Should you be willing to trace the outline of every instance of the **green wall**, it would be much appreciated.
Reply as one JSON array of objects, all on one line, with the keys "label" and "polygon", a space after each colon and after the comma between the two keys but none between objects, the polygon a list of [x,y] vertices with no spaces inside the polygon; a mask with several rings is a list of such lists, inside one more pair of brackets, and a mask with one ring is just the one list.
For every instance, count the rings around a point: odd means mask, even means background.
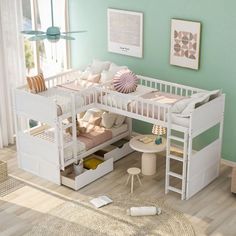
[{"label": "green wall", "polygon": [[[74,67],[81,67],[91,62],[93,58],[109,60],[121,65],[127,65],[138,74],[159,78],[165,80],[184,84],[212,90],[222,88],[226,95],[225,126],[224,133],[223,158],[236,162],[236,91],[236,13],[235,15],[236,4],[236,0],[179,0],[177,1],[169,0],[87,0],[69,0],[70,22],[71,30],[82,29],[89,30],[86,34],[77,36],[77,40],[72,43],[72,61]],[[107,52],[107,8],[113,8],[144,12],[144,58],[140,59]],[[172,66],[169,63],[170,33],[170,20],[173,18],[200,21],[202,25],[201,54],[200,70],[198,71]],[[135,130],[144,132],[151,127],[136,121],[135,126]]]}]

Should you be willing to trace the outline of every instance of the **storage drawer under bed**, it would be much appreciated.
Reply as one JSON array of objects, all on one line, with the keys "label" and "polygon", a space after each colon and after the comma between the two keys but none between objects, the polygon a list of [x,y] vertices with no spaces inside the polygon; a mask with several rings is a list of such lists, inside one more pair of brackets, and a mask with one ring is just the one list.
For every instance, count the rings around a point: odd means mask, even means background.
[{"label": "storage drawer under bed", "polygon": [[98,165],[96,169],[84,169],[84,171],[80,174],[76,176],[75,176],[73,168],[73,165],[66,167],[65,171],[61,171],[61,184],[71,188],[75,190],[78,190],[92,182],[101,177],[112,171],[113,171],[113,159],[104,160],[103,158],[96,156],[98,158],[104,161],[102,163]]},{"label": "storage drawer under bed", "polygon": [[95,153],[96,154],[104,157],[104,160],[107,160],[112,158],[114,162],[117,161],[122,158],[135,151],[129,146],[129,141],[124,139],[122,139],[107,147],[102,149]]}]

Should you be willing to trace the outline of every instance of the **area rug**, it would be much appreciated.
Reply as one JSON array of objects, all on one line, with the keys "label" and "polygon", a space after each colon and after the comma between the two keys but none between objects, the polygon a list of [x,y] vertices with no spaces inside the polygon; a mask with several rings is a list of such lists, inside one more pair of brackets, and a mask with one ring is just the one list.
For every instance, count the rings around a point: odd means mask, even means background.
[{"label": "area rug", "polygon": [[[113,203],[102,208],[96,209],[86,202],[79,203],[75,202],[66,202],[55,208],[51,211],[36,225],[24,236],[42,236],[40,235],[49,236],[95,236],[150,236],[155,235],[166,236],[170,235],[179,236],[191,236],[195,235],[193,227],[184,214],[173,209],[165,204],[163,200],[153,200],[143,199],[131,196],[119,195],[121,196],[108,196],[113,199]],[[151,216],[133,217],[126,215],[126,210],[133,206],[157,206],[162,208],[162,214],[158,216]]]}]

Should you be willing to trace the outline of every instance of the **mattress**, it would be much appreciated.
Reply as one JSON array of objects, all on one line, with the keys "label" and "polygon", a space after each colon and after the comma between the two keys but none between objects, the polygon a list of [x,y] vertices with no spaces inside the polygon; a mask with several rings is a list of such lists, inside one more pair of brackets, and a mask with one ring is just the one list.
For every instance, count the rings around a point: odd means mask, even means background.
[{"label": "mattress", "polygon": [[[160,110],[159,111],[158,106],[155,107],[155,105],[154,105],[154,109],[152,104],[146,104],[150,101],[154,101],[158,102],[156,105],[160,104],[173,105],[177,102],[181,100],[187,98],[182,96],[157,91],[153,91],[148,93],[141,96],[144,100],[143,101],[145,102],[141,103],[140,101],[132,101],[128,106],[128,111],[153,118],[155,119],[162,120],[164,119],[164,108],[160,108]],[[154,110],[154,115],[153,113]]]}]

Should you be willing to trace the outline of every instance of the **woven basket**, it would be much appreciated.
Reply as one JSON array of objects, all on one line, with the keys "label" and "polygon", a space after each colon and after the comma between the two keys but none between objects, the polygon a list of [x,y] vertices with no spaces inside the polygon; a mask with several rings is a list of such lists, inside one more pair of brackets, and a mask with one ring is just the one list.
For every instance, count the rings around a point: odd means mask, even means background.
[{"label": "woven basket", "polygon": [[7,163],[2,161],[0,161],[0,182],[6,181],[8,177],[7,168]]}]

